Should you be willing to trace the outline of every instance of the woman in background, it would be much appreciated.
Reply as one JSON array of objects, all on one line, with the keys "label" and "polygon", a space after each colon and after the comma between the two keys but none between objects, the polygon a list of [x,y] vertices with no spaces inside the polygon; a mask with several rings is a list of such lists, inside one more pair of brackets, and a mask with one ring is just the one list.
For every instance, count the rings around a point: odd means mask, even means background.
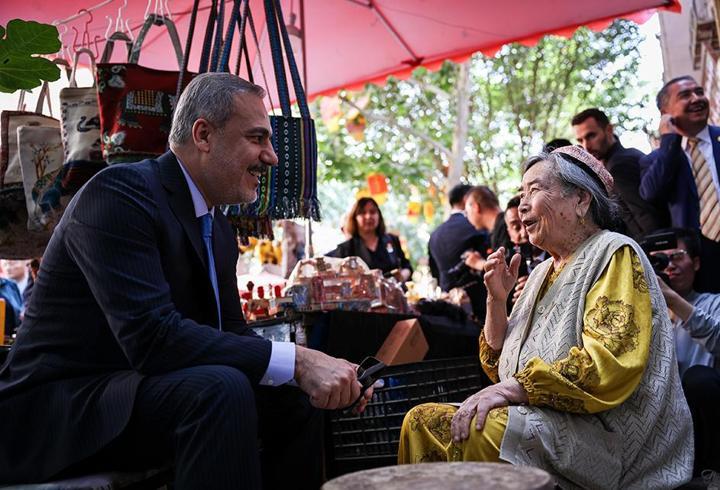
[{"label": "woman in background", "polygon": [[380,269],[385,276],[395,277],[399,282],[404,282],[409,279],[412,273],[412,267],[402,251],[398,237],[386,232],[383,216],[375,200],[369,197],[363,197],[356,202],[349,213],[343,229],[351,238],[338,245],[336,249],[326,254],[332,257],[343,258],[351,256],[357,256],[364,260],[371,269]]}]

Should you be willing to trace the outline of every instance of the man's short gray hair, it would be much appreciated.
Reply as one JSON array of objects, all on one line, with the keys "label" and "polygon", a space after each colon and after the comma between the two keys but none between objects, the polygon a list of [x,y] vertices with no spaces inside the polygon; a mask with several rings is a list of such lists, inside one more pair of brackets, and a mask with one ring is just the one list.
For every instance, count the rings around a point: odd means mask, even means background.
[{"label": "man's short gray hair", "polygon": [[193,123],[200,118],[205,119],[215,127],[220,128],[224,126],[235,110],[234,99],[236,95],[248,93],[261,98],[265,98],[265,90],[261,87],[228,73],[213,72],[201,74],[195,77],[184,90],[177,103],[174,113],[169,139],[170,143],[177,145],[185,143],[190,139]]},{"label": "man's short gray hair", "polygon": [[606,192],[599,179],[595,179],[586,171],[563,155],[556,153],[540,153],[529,158],[523,165],[523,174],[534,165],[545,160],[551,165],[551,174],[559,183],[562,187],[565,195],[573,191],[581,190],[589,193],[591,200],[589,211],[592,221],[602,229],[616,231],[620,222],[620,207],[616,200]]}]

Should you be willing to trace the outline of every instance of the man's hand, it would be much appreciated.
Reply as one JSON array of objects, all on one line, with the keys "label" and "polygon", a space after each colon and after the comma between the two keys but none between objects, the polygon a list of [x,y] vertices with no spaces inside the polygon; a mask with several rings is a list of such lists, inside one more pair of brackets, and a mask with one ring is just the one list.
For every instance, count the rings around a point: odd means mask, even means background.
[{"label": "man's hand", "polygon": [[673,313],[684,322],[688,320],[694,311],[694,305],[690,303],[681,296],[668,285],[658,275],[657,279],[662,293],[668,307],[671,311]]},{"label": "man's hand", "polygon": [[[349,405],[360,396],[360,384],[357,380],[357,366],[343,359],[338,359],[327,355],[319,351],[296,346],[295,379],[302,390],[309,395],[310,401],[313,406],[324,409],[335,409],[345,407]],[[365,404],[361,401],[361,405],[363,409]]]},{"label": "man's hand", "polygon": [[486,418],[489,411],[495,408],[507,406],[514,403],[524,403],[528,401],[527,394],[522,386],[514,377],[504,381],[487,387],[466,399],[452,418],[451,427],[451,435],[454,442],[460,442],[466,440],[470,434],[470,422],[476,414],[476,430],[480,430],[484,427]]},{"label": "man's hand", "polygon": [[678,129],[673,122],[672,116],[668,114],[662,114],[659,125],[659,131],[661,135],[670,134],[680,134]]},{"label": "man's hand", "polygon": [[520,296],[524,288],[526,283],[529,276],[521,276],[523,277],[519,277],[515,285],[515,288],[512,299],[512,303],[515,304]]},{"label": "man's hand", "polygon": [[465,265],[474,270],[479,271],[484,271],[485,260],[479,252],[475,251],[468,251],[464,254]]}]

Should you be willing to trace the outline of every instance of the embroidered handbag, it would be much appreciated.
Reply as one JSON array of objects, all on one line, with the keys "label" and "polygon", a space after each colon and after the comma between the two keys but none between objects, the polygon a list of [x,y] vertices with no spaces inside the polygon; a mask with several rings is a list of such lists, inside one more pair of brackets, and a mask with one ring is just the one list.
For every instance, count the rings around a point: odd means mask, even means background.
[{"label": "embroidered handbag", "polygon": [[35,112],[23,111],[24,93],[21,93],[17,111],[3,111],[0,117],[0,188],[9,185],[22,183],[22,177],[17,142],[17,128],[21,126],[40,126],[59,127],[59,120],[42,114],[42,109],[45,99],[50,104],[48,83],[44,83],[41,88]]},{"label": "embroidered handbag", "polygon": [[[81,54],[86,54],[90,61],[91,68],[95,73],[95,61],[94,54],[89,49],[81,48],[75,52],[69,86],[60,90],[62,140],[64,149],[64,166],[62,181],[63,188],[69,193],[74,193],[97,172],[106,166],[103,159],[100,141],[100,121],[95,82],[91,87],[77,87],[76,74],[78,61]],[[112,51],[109,40],[104,57]]]},{"label": "embroidered handbag", "polygon": [[27,126],[20,126],[17,130],[17,142],[19,151],[25,200],[27,211],[27,230],[31,232],[51,232],[59,219],[70,197],[64,195],[61,183],[63,164],[63,148],[60,129],[55,127]]},{"label": "embroidered handbag", "polygon": [[[133,46],[128,63],[98,63],[97,70],[98,103],[100,111],[101,141],[104,159],[110,164],[135,161],[158,156],[166,151],[178,84],[178,72],[157,70],[138,65],[141,47],[148,32],[152,25],[165,26],[168,31],[180,68],[183,64],[183,55],[178,35],[173,22],[168,17],[150,14],[146,18]],[[193,74],[187,74],[184,78],[188,83],[191,79]]]},{"label": "embroidered handbag", "polygon": [[[49,90],[47,84],[43,84],[35,112],[19,111],[7,111],[2,114],[2,176],[7,177],[0,189],[0,256],[10,259],[24,259],[41,256],[52,232],[48,230],[34,232],[28,231],[28,209],[24,186],[21,159],[22,147],[18,145],[18,128],[22,128],[23,134],[27,128],[36,130],[47,128],[56,136],[58,143],[60,136],[59,121],[50,117],[42,115],[41,111]],[[60,145],[59,153],[62,160],[62,149]],[[18,109],[22,109],[22,97]],[[13,130],[11,139],[8,131]]]},{"label": "embroidered handbag", "polygon": [[[317,146],[314,122],[311,116],[283,17],[280,4],[277,0],[264,0],[265,11],[282,115],[271,115],[270,120],[273,132],[272,143],[278,158],[278,165],[262,176],[258,190],[258,198],[253,204],[231,207],[227,213],[242,239],[247,236],[272,235],[266,220],[275,219],[305,218],[320,220],[320,208],[317,196]],[[301,117],[292,117],[287,78],[285,71],[285,58],[287,62]],[[251,13],[246,9],[248,22],[256,40]]]}]

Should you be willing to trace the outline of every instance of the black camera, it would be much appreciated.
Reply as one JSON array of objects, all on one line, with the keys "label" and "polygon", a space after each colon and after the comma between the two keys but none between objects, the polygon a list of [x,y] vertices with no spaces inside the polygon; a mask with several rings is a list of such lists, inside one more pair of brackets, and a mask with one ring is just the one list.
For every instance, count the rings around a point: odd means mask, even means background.
[{"label": "black camera", "polygon": [[511,249],[506,250],[506,262],[509,264],[514,254],[519,253],[521,257],[518,274],[518,277],[528,276],[539,262],[535,258],[535,248],[529,241],[521,244],[513,246]]},{"label": "black camera", "polygon": [[674,232],[666,232],[647,235],[640,244],[647,256],[652,266],[654,271],[664,282],[669,283],[669,278],[664,272],[670,263],[670,259],[668,255],[664,253],[657,253],[657,251],[677,248],[677,238]]}]

